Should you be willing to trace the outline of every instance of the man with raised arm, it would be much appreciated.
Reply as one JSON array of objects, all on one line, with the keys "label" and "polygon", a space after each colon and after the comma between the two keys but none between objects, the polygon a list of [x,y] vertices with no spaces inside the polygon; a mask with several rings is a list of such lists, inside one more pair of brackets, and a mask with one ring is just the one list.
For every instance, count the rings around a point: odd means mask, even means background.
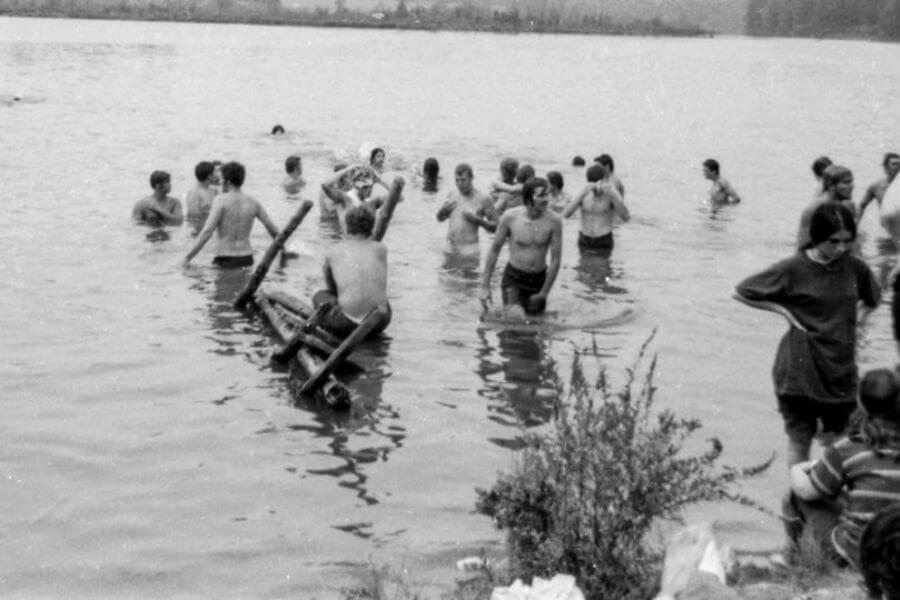
[{"label": "man with raised arm", "polygon": [[455,168],[456,190],[450,191],[447,199],[436,215],[439,222],[449,220],[447,238],[451,250],[461,254],[480,254],[478,231],[479,226],[493,233],[497,226],[497,216],[491,198],[473,187],[473,172],[470,164],[462,163]]},{"label": "man with raised arm", "polygon": [[[377,218],[382,214],[380,210],[385,201],[383,197],[373,197],[372,192],[376,183],[386,189],[390,194],[391,189],[371,166],[353,164],[334,172],[331,177],[322,184],[322,189],[325,194],[333,203],[343,233],[347,236],[345,217],[347,211],[351,208],[357,206],[367,206]],[[353,183],[351,189],[347,190],[343,189],[342,181],[349,180]]]},{"label": "man with raised arm", "polygon": [[229,162],[222,167],[224,191],[215,197],[210,214],[194,245],[184,258],[183,265],[187,266],[192,259],[202,248],[216,231],[218,245],[213,263],[222,268],[234,268],[251,266],[253,262],[253,251],[249,238],[254,222],[258,219],[274,239],[279,232],[264,208],[258,201],[242,192],[241,188],[245,178],[245,168],[241,163]]},{"label": "man with raised arm", "polygon": [[[548,295],[554,283],[560,268],[562,247],[562,221],[558,215],[548,210],[549,196],[549,186],[546,180],[539,178],[532,178],[524,184],[522,191],[523,205],[506,211],[501,217],[491,246],[486,259],[482,283],[481,300],[486,311],[491,302],[491,278],[500,252],[504,244],[509,240],[509,257],[501,282],[502,301],[505,309],[520,305],[526,314],[533,315],[544,312]],[[549,250],[550,256],[549,268],[546,259]]]},{"label": "man with raised arm", "polygon": [[615,184],[607,180],[607,170],[602,164],[595,163],[586,170],[587,185],[572,200],[563,212],[563,218],[570,218],[576,211],[581,210],[581,220],[578,241],[578,248],[583,251],[609,252],[614,248],[613,227],[616,217],[628,222],[630,214]]}]

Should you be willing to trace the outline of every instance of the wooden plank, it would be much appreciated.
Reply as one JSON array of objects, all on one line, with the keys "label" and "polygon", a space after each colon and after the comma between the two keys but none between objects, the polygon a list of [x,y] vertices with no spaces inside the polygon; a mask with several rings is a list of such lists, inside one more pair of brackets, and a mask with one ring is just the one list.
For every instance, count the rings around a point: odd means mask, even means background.
[{"label": "wooden plank", "polygon": [[[279,362],[285,362],[295,355],[302,345],[311,345],[310,342],[315,337],[310,334],[319,323],[325,316],[330,309],[329,305],[321,305],[304,324],[301,328],[294,333],[290,339],[286,342],[284,347],[272,354],[272,358]],[[335,350],[334,349],[325,353],[330,355]],[[323,342],[323,345],[329,346]]]},{"label": "wooden plank", "polygon": [[322,365],[320,369],[311,375],[301,388],[300,393],[306,393],[317,388],[322,382],[344,359],[376,326],[384,314],[377,307],[370,310],[360,323]]},{"label": "wooden plank", "polygon": [[279,304],[300,315],[305,319],[309,317],[314,311],[313,307],[309,304],[301,300],[295,296],[280,290],[265,291],[267,298],[272,302]]},{"label": "wooden plank", "polygon": [[239,294],[233,304],[236,309],[243,310],[252,298],[267,273],[271,263],[295,229],[299,226],[314,204],[309,200],[305,200],[295,214],[274,239],[244,290]]}]

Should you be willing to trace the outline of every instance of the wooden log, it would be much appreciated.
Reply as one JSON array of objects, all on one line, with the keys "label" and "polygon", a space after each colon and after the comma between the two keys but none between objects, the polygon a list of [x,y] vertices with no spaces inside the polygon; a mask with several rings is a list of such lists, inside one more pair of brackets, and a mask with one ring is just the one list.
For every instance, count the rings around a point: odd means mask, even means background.
[{"label": "wooden log", "polygon": [[320,367],[317,371],[312,373],[300,389],[300,393],[306,393],[317,388],[358,344],[376,327],[383,315],[377,307],[370,310],[360,323]]},{"label": "wooden log", "polygon": [[[295,355],[302,345],[310,345],[309,341],[315,337],[310,334],[319,323],[325,316],[330,309],[329,305],[321,305],[303,325],[286,343],[284,347],[272,354],[272,359],[281,362],[286,362]],[[326,353],[330,355],[334,350],[332,350]]]},{"label": "wooden log", "polygon": [[305,319],[312,315],[314,310],[311,305],[288,293],[280,290],[266,291],[266,295],[270,301],[279,304],[292,311],[300,315]]},{"label": "wooden log", "polygon": [[402,191],[406,181],[402,177],[396,176],[389,190],[388,196],[384,204],[379,211],[371,238],[376,241],[381,241],[386,233],[389,224],[393,216],[394,211],[402,196]]},{"label": "wooden log", "polygon": [[274,239],[244,290],[240,293],[234,303],[235,308],[242,310],[253,297],[256,290],[264,278],[272,262],[286,241],[303,220],[311,209],[313,204],[311,200],[305,200],[295,214]]}]

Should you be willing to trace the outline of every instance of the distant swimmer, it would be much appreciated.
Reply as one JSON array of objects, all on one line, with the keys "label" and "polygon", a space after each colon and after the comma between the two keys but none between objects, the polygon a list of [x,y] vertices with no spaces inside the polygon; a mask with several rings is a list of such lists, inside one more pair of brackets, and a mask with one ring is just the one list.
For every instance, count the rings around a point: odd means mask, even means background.
[{"label": "distant swimmer", "polygon": [[437,192],[439,185],[440,178],[439,173],[439,164],[436,158],[430,157],[424,161],[422,169],[422,192],[431,193]]},{"label": "distant swimmer", "polygon": [[615,164],[613,158],[608,154],[604,153],[597,157],[596,162],[603,166],[606,170],[608,180],[614,185],[624,200],[625,194],[625,186],[615,174]]},{"label": "distant swimmer", "polygon": [[[358,206],[365,206],[377,215],[384,204],[384,197],[373,197],[372,192],[376,182],[386,190],[390,189],[371,166],[351,165],[333,173],[332,177],[322,183],[322,188],[326,195],[333,203],[339,218],[343,233],[346,234],[345,223],[345,213],[351,208]],[[349,180],[352,184],[345,190],[342,181]]]},{"label": "distant swimmer", "polygon": [[[500,219],[494,239],[486,258],[480,296],[483,306],[487,311],[491,303],[491,280],[501,249],[509,240],[509,259],[501,279],[501,288],[504,310],[509,312],[514,307],[521,307],[525,314],[534,315],[545,311],[548,296],[559,272],[562,250],[562,221],[559,216],[548,210],[549,196],[549,185],[545,179],[530,179],[523,188],[524,206],[508,210]],[[549,269],[546,258],[549,250],[550,256]]]},{"label": "distant swimmer", "polygon": [[624,221],[630,220],[630,213],[615,185],[607,179],[606,168],[596,162],[588,168],[586,173],[587,185],[572,200],[563,212],[563,218],[569,218],[577,211],[581,211],[581,220],[578,241],[579,250],[586,251],[610,252],[614,247],[613,228],[616,216]]},{"label": "distant swimmer", "polygon": [[279,124],[275,124],[277,125],[274,125],[271,131],[271,135],[273,136],[277,136],[285,134],[285,130],[283,126]]},{"label": "distant swimmer", "polygon": [[296,155],[290,155],[285,161],[285,167],[286,175],[282,182],[282,187],[290,200],[298,198],[300,193],[306,185],[306,181],[302,178],[302,160],[300,156]]},{"label": "distant swimmer", "polygon": [[448,194],[448,198],[437,213],[437,220],[441,222],[449,220],[448,226],[447,239],[452,250],[458,253],[479,255],[480,251],[478,232],[479,226],[491,232],[497,231],[497,215],[490,197],[473,187],[473,170],[469,164],[461,163],[455,169],[456,190],[451,190]]},{"label": "distant swimmer", "polygon": [[196,164],[194,171],[197,182],[187,195],[185,200],[186,218],[202,228],[210,212],[216,193],[212,185],[215,167],[212,162],[202,161]]},{"label": "distant swimmer", "polygon": [[703,162],[704,177],[712,182],[712,185],[709,192],[709,200],[710,204],[713,208],[717,208],[727,204],[735,204],[741,201],[740,197],[733,187],[720,173],[720,164],[714,159],[708,159]]},{"label": "distant swimmer", "polygon": [[391,321],[391,309],[387,295],[387,247],[383,242],[373,239],[376,220],[374,213],[362,204],[348,209],[344,215],[346,237],[329,248],[326,252],[324,262],[324,273],[326,289],[316,292],[313,297],[313,305],[317,308],[324,305],[330,307],[320,326],[343,339],[352,332],[372,309],[378,309],[381,313],[381,321],[367,337],[372,338],[382,333]]},{"label": "distant swimmer", "polygon": [[558,213],[562,212],[572,199],[567,192],[563,191],[564,183],[564,179],[562,175],[559,171],[551,171],[547,173],[547,179],[549,186],[549,191],[550,201],[549,205],[552,210]]},{"label": "distant swimmer", "polygon": [[881,212],[882,225],[894,239],[898,239],[896,228],[892,226],[894,221],[900,221],[900,207],[886,207],[883,203],[886,191],[895,179],[900,169],[900,154],[889,152],[884,155],[882,165],[886,176],[871,184],[867,189],[860,203],[858,220],[861,220],[868,205],[875,200]]},{"label": "distant swimmer", "polygon": [[247,267],[253,265],[253,251],[250,241],[250,234],[255,220],[259,220],[274,239],[280,233],[259,201],[241,192],[246,173],[244,166],[236,162],[229,162],[222,167],[225,190],[214,199],[212,209],[203,229],[199,234],[195,244],[183,259],[183,266],[187,266],[192,258],[203,248],[215,231],[217,235],[217,249],[213,264],[223,268],[232,268]]},{"label": "distant swimmer", "polygon": [[811,165],[811,169],[816,180],[815,186],[813,190],[812,198],[814,202],[817,201],[823,200],[824,196],[824,192],[823,173],[826,168],[833,164],[832,160],[826,156],[820,156],[815,159]]},{"label": "distant swimmer", "polygon": [[801,214],[797,237],[797,249],[806,250],[811,242],[810,233],[810,227],[812,215],[820,205],[828,201],[838,202],[846,208],[854,218],[856,224],[856,208],[852,201],[852,194],[854,181],[852,172],[848,168],[833,164],[825,168],[823,172],[823,193],[820,200],[812,202]]},{"label": "distant swimmer", "polygon": [[385,166],[385,160],[386,156],[385,152],[382,148],[376,147],[370,152],[369,165],[376,173],[383,173]]},{"label": "distant swimmer", "polygon": [[508,185],[502,182],[495,182],[493,185],[494,189],[501,192],[501,196],[495,204],[495,208],[498,214],[502,214],[505,211],[511,208],[515,208],[523,205],[522,192],[525,182],[535,177],[536,174],[534,169],[531,165],[527,164],[519,167],[516,173],[514,184]]},{"label": "distant swimmer", "polygon": [[156,170],[152,172],[149,180],[153,193],[137,202],[134,206],[132,215],[135,220],[140,223],[157,227],[165,225],[180,226],[184,220],[181,202],[177,199],[168,195],[171,190],[171,178],[168,172]]}]

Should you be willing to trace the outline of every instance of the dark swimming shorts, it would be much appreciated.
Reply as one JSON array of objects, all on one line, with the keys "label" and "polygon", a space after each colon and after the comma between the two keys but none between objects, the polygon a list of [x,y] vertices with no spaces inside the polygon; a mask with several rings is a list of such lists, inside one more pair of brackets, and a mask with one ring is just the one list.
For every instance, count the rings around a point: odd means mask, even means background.
[{"label": "dark swimming shorts", "polygon": [[[359,323],[349,318],[340,306],[337,297],[327,290],[319,290],[313,296],[313,306],[317,308],[324,304],[329,304],[331,307],[319,325],[324,329],[338,337],[345,338],[356,329]],[[382,333],[390,323],[392,316],[392,312],[389,302],[386,312],[379,323],[375,327],[365,338],[371,339],[376,337]]]},{"label": "dark swimming shorts", "polygon": [[536,273],[521,270],[507,263],[502,276],[501,287],[504,305],[517,304],[521,305],[527,314],[540,314],[546,309],[544,302],[539,306],[532,306],[529,301],[532,296],[540,292],[546,280],[546,269]]},{"label": "dark swimming shorts", "polygon": [[582,250],[596,250],[601,251],[608,250],[612,250],[614,246],[614,241],[612,231],[604,235],[595,237],[587,236],[580,232],[579,231],[578,242],[578,247]]},{"label": "dark swimming shorts", "polygon": [[251,266],[253,265],[253,255],[245,255],[243,256],[216,256],[213,260],[213,264],[221,268],[239,268]]}]

